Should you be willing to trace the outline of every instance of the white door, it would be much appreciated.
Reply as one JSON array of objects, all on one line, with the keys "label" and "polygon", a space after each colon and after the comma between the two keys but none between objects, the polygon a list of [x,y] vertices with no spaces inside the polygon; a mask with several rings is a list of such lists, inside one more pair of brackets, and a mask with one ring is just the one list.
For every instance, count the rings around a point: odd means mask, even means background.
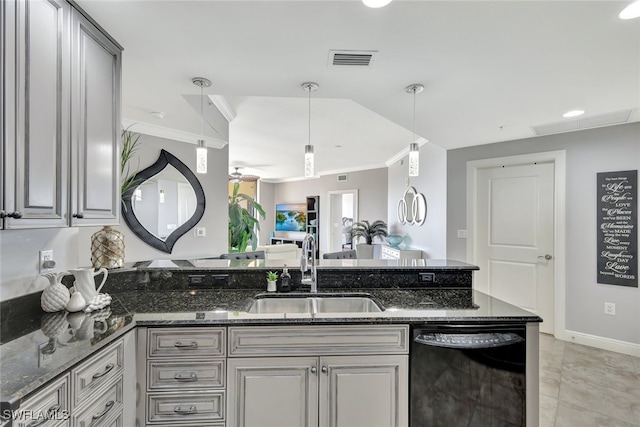
[{"label": "white door", "polygon": [[474,246],[475,262],[480,268],[475,277],[476,289],[539,315],[544,321],[540,328],[542,332],[554,334],[554,167],[553,162],[477,169],[476,206],[476,226],[473,242]]}]

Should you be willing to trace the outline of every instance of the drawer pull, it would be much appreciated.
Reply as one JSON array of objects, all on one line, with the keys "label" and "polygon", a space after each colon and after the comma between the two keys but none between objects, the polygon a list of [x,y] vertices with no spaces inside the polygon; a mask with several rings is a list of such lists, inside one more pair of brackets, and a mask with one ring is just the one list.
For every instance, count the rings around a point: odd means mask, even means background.
[{"label": "drawer pull", "polygon": [[192,382],[197,381],[197,373],[193,372],[187,375],[180,374],[176,374],[174,375],[174,379],[178,381],[188,382]]},{"label": "drawer pull", "polygon": [[44,424],[60,410],[61,406],[58,404],[54,404],[54,405],[50,407],[47,411],[46,416],[43,416],[43,417],[33,421],[26,426],[27,427],[36,427]]},{"label": "drawer pull", "polygon": [[95,415],[93,415],[91,424],[89,425],[92,425],[98,420],[103,417],[114,407],[115,401],[111,400],[105,404],[105,408],[103,412],[99,414]]},{"label": "drawer pull", "polygon": [[100,373],[96,373],[93,375],[93,379],[97,379],[102,377],[110,372],[115,366],[113,363],[107,364],[104,371]]},{"label": "drawer pull", "polygon": [[192,342],[188,344],[184,344],[181,342],[177,342],[173,345],[177,348],[183,348],[185,349],[196,348],[198,347],[198,343],[194,341],[192,341]]},{"label": "drawer pull", "polygon": [[192,406],[188,409],[182,409],[182,407],[181,406],[177,406],[174,408],[174,412],[177,414],[182,415],[188,415],[197,413],[197,410],[196,406]]}]

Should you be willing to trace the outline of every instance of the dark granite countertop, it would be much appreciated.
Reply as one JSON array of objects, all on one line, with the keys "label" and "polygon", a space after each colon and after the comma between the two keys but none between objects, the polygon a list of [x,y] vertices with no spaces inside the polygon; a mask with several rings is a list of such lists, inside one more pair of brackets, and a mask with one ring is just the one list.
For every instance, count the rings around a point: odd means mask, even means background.
[{"label": "dark granite countertop", "polygon": [[[344,277],[357,278],[349,287],[331,285],[336,276],[326,264],[325,283],[330,284],[325,288],[319,285],[319,293],[367,293],[385,309],[381,312],[365,313],[336,313],[314,314],[298,313],[251,314],[247,311],[255,296],[265,292],[253,286],[237,286],[234,278],[229,279],[225,286],[196,289],[184,286],[184,278],[161,269],[154,273],[154,266],[142,273],[138,268],[124,270],[119,280],[115,273],[112,286],[103,290],[111,293],[113,300],[110,306],[92,315],[95,328],[91,336],[81,336],[76,326],[84,320],[85,313],[44,313],[39,309],[31,313],[29,321],[6,322],[8,327],[3,329],[0,351],[0,401],[15,409],[23,399],[47,382],[58,376],[137,326],[198,325],[325,324],[378,324],[400,323],[405,324],[467,322],[471,323],[514,322],[521,323],[542,321],[538,316],[471,289],[469,280],[463,287],[416,288],[400,276],[391,276],[396,282],[377,288],[366,288],[366,283],[380,283],[379,272],[367,271],[363,264],[357,268],[363,270],[358,277],[347,272]],[[448,262],[439,267],[444,270],[474,270],[473,266]],[[449,275],[439,276],[443,286],[448,283]],[[202,271],[204,267],[199,265],[194,271]],[[229,263],[225,260],[210,260],[217,262]],[[212,266],[216,271],[225,267]]]}]

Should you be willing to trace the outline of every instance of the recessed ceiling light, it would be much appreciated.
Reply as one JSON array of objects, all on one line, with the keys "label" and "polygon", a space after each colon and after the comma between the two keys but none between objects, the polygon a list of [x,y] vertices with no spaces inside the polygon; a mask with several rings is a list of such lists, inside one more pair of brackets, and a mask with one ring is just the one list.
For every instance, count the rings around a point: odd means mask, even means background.
[{"label": "recessed ceiling light", "polygon": [[629,5],[619,13],[619,18],[624,19],[631,19],[640,17],[640,0],[636,0],[635,2]]},{"label": "recessed ceiling light", "polygon": [[165,117],[165,113],[163,112],[157,111],[154,111],[150,112],[150,115],[155,118],[159,119],[163,119]]},{"label": "recessed ceiling light", "polygon": [[364,4],[368,7],[373,8],[378,8],[383,7],[390,3],[393,0],[362,0]]},{"label": "recessed ceiling light", "polygon": [[335,145],[335,148],[342,148],[342,145]]},{"label": "recessed ceiling light", "polygon": [[581,115],[585,113],[585,111],[583,110],[572,110],[563,114],[563,117],[567,118],[576,117]]}]

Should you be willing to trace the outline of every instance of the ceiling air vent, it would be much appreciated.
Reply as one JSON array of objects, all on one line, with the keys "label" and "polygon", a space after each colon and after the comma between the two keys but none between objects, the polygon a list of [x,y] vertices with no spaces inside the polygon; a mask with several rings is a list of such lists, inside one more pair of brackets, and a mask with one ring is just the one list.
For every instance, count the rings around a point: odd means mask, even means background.
[{"label": "ceiling air vent", "polygon": [[341,174],[337,175],[337,181],[339,182],[343,182],[347,181],[348,177],[347,174]]},{"label": "ceiling air vent", "polygon": [[329,66],[335,66],[370,67],[378,52],[374,50],[368,51],[344,50],[329,50]]},{"label": "ceiling air vent", "polygon": [[632,110],[623,110],[621,111],[611,112],[577,119],[532,126],[533,131],[539,136],[591,128],[613,125],[627,122],[631,116]]}]

